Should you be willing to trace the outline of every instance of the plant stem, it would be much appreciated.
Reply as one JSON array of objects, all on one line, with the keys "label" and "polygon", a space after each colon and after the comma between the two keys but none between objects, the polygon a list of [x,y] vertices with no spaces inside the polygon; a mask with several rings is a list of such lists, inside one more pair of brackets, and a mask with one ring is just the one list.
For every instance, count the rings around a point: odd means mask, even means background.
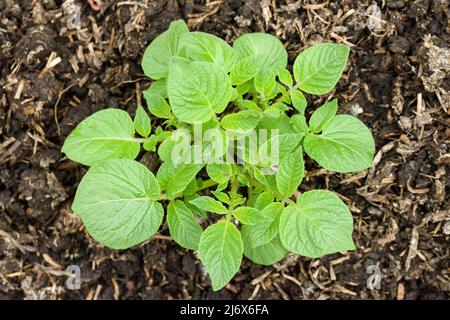
[{"label": "plant stem", "polygon": [[211,179],[210,179],[203,181],[203,182],[201,186],[197,191],[200,191],[208,188],[217,184],[218,184],[217,182]]},{"label": "plant stem", "polygon": [[276,103],[281,102],[282,102],[282,100],[285,96],[289,96],[291,91],[298,89],[298,84],[296,84],[294,85],[287,90],[286,90],[285,94],[284,94],[276,100]]},{"label": "plant stem", "polygon": [[279,199],[282,198],[282,201],[282,202],[287,203],[290,205],[296,205],[296,202],[292,200],[289,198],[283,198],[279,196],[281,195],[276,192],[273,192],[267,188],[261,183],[258,181],[254,179],[248,174],[247,173],[247,177],[250,182],[254,187],[258,187],[264,190],[264,192],[266,192]]},{"label": "plant stem", "polygon": [[275,192],[270,190],[260,182],[251,177],[247,172],[246,176],[253,187],[256,187],[264,190],[264,192],[266,192],[270,194],[276,198],[280,198],[280,196],[275,190]]},{"label": "plant stem", "polygon": [[284,198],[282,201],[291,205],[297,205],[295,204],[297,203],[292,200],[288,198]]}]

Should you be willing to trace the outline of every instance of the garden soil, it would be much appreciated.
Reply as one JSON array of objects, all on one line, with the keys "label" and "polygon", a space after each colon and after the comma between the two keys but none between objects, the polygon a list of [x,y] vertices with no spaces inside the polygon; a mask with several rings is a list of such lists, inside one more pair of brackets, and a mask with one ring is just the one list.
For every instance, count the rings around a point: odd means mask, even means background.
[{"label": "garden soil", "polygon": [[[206,1],[181,0],[155,1],[0,0],[0,299],[449,299],[449,247],[450,229],[449,196],[450,130],[450,25],[448,0],[322,1],[230,0]],[[311,161],[306,162],[307,175],[299,190],[326,188],[336,192],[350,208],[354,217],[356,251],[329,255],[317,260],[291,255],[273,266],[258,266],[244,258],[241,270],[224,289],[213,293],[206,272],[194,252],[182,249],[169,238],[166,225],[150,240],[129,250],[115,251],[104,247],[89,237],[80,220],[70,209],[76,188],[87,168],[67,159],[60,151],[65,138],[80,121],[94,112],[109,107],[118,107],[134,114],[137,105],[143,103],[141,95],[151,82],[143,75],[140,62],[145,47],[175,19],[185,19],[191,30],[210,32],[230,42],[240,35],[251,32],[268,32],[280,38],[288,51],[290,67],[299,52],[308,46],[325,41],[344,43],[352,47],[347,70],[333,93],[340,101],[339,113],[355,115],[368,125],[375,136],[377,151],[373,167],[360,173],[340,174],[323,171]],[[79,265],[82,281],[79,290],[68,289],[66,267]],[[309,96],[309,113],[328,98]],[[140,160],[154,169],[159,165],[153,154],[146,154]]]}]

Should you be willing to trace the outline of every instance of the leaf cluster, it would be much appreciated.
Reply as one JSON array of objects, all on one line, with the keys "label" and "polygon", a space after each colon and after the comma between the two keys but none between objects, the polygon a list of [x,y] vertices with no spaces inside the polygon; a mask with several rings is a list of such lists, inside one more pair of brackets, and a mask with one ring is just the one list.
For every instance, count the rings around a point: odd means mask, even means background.
[{"label": "leaf cluster", "polygon": [[[165,218],[171,237],[182,247],[196,251],[210,275],[214,291],[224,287],[238,271],[243,256],[258,264],[270,265],[280,260],[289,252],[313,258],[336,252],[355,249],[352,238],[353,223],[350,211],[337,195],[327,190],[312,190],[300,194],[297,190],[305,175],[304,156],[308,156],[325,169],[338,172],[355,172],[371,167],[375,147],[371,132],[361,121],[351,115],[337,115],[338,99],[331,100],[311,112],[306,112],[310,97],[330,93],[344,72],[350,49],[342,44],[324,43],[312,46],[299,54],[293,65],[293,77],[287,68],[288,55],[281,42],[273,35],[262,33],[246,34],[236,39],[232,46],[216,36],[201,32],[190,32],[182,20],[171,23],[169,29],[154,39],[145,51],[142,62],[143,73],[154,81],[143,94],[149,113],[142,106],[138,107],[133,119],[124,111],[112,108],[97,112],[81,122],[67,138],[62,150],[69,158],[90,167],[78,186],[72,208],[81,218],[88,232],[94,239],[111,248],[125,249],[149,239],[160,227]],[[160,163],[155,174],[136,159],[142,150],[159,154]],[[268,130],[269,136],[254,150],[250,150],[248,139],[250,133],[262,129]],[[212,134],[195,143],[196,125]],[[277,162],[264,157],[277,147]],[[230,159],[228,155],[230,149],[239,155]],[[180,144],[184,145],[184,152],[174,152]]]}]

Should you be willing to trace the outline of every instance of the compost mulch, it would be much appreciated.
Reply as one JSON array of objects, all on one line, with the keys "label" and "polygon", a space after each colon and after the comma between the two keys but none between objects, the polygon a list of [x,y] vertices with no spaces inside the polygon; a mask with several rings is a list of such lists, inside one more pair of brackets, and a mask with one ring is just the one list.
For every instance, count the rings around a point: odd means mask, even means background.
[{"label": "compost mulch", "polygon": [[[449,194],[450,132],[450,25],[448,0],[376,1],[382,13],[374,27],[370,16],[372,1],[309,1],[243,0],[196,1],[190,0],[92,1],[50,0],[2,0],[0,7],[0,299],[448,299],[450,290],[449,246],[450,230]],[[271,33],[280,38],[288,50],[290,65],[301,50],[312,44],[325,41],[344,43],[352,47],[348,68],[334,92],[340,102],[339,112],[355,115],[369,126],[375,136],[377,151],[373,167],[360,173],[340,174],[321,170],[311,161],[307,161],[307,175],[299,191],[323,188],[336,192],[351,209],[355,224],[354,239],[358,250],[314,259],[290,255],[273,266],[257,266],[244,259],[241,270],[226,288],[214,293],[204,269],[193,252],[182,249],[170,239],[166,225],[152,239],[137,247],[122,251],[109,250],[90,238],[79,219],[70,209],[76,187],[87,168],[67,159],[60,150],[65,138],[82,119],[96,111],[109,107],[117,107],[134,113],[137,105],[142,103],[141,93],[151,83],[142,73],[140,62],[144,48],[175,19],[185,19],[191,30],[207,31],[231,42],[241,34],[260,31]],[[80,290],[68,290],[66,267],[77,264],[81,269],[82,281]],[[81,29],[68,29],[69,1],[80,6]],[[372,290],[366,286],[372,268],[381,270],[381,286]],[[310,97],[310,111],[325,101],[326,97]],[[147,155],[141,161],[156,166],[154,157]]]}]

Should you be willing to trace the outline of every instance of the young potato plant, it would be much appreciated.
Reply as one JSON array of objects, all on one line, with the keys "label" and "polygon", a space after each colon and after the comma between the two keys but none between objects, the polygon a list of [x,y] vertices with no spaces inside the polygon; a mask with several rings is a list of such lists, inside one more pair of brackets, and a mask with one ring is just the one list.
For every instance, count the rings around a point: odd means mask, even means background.
[{"label": "young potato plant", "polygon": [[[280,260],[289,252],[312,258],[355,248],[352,238],[353,223],[350,211],[335,193],[325,190],[297,191],[305,172],[303,156],[307,155],[325,169],[342,173],[364,170],[371,166],[375,149],[374,141],[370,131],[361,121],[351,115],[337,115],[338,103],[336,99],[330,100],[305,117],[308,101],[304,94],[323,95],[332,91],[342,74],[348,60],[349,48],[342,44],[322,43],[306,49],[298,55],[293,66],[293,78],[287,68],[288,55],[281,42],[274,36],[262,33],[247,34],[237,38],[232,45],[213,35],[201,32],[190,32],[182,20],[171,23],[169,29],[157,37],[145,51],[142,62],[144,74],[154,81],[143,94],[151,116],[139,105],[133,120],[125,111],[113,108],[97,112],[80,123],[67,138],[62,149],[68,158],[90,167],[78,186],[72,208],[81,218],[89,234],[96,240],[112,249],[126,249],[149,239],[161,226],[166,210],[166,221],[171,237],[184,248],[195,250],[210,276],[213,290],[218,290],[225,286],[239,270],[243,256],[258,264],[270,265]],[[143,149],[159,155],[156,175],[136,159]]]}]

